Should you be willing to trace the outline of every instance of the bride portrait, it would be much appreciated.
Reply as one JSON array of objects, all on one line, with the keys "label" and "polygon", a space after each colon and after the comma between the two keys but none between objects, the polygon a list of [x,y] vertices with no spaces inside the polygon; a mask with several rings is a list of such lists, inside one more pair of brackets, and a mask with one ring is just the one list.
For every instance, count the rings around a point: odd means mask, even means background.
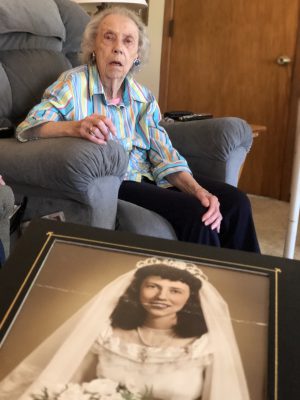
[{"label": "bride portrait", "polygon": [[[0,399],[43,400],[70,399],[90,399],[175,400],[218,400],[224,398],[232,400],[248,400],[249,396],[246,380],[227,305],[220,294],[209,282],[198,266],[175,259],[150,257],[138,261],[135,268],[113,280],[95,295],[91,300],[44,341],[11,372],[0,383]],[[112,386],[115,393],[109,397],[105,397]],[[87,393],[92,393],[93,397],[87,397]]]}]

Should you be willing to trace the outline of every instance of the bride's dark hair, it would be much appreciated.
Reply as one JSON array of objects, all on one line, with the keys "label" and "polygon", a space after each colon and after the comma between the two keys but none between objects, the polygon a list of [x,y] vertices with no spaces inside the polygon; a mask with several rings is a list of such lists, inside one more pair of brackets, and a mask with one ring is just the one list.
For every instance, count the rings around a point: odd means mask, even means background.
[{"label": "bride's dark hair", "polygon": [[183,308],[177,314],[177,323],[173,328],[177,336],[185,338],[192,337],[199,337],[207,332],[207,328],[199,298],[199,291],[202,285],[200,280],[187,271],[161,264],[155,264],[138,269],[135,274],[131,283],[119,300],[111,315],[111,323],[112,327],[127,330],[135,329],[139,326],[143,326],[146,316],[146,311],[140,302],[140,290],[142,283],[147,276],[156,276],[173,281],[180,281],[188,285],[190,289],[190,296]]}]

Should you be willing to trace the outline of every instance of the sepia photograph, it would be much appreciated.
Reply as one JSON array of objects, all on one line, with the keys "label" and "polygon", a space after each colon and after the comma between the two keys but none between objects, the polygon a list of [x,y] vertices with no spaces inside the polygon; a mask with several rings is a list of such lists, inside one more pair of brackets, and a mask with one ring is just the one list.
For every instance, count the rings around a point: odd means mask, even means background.
[{"label": "sepia photograph", "polygon": [[267,400],[269,343],[270,278],[265,272],[233,268],[199,259],[194,262],[168,254],[158,256],[145,247],[143,251],[133,247],[82,241],[57,236],[51,237],[51,245],[40,255],[38,271],[0,350],[1,359],[0,372],[0,399],[24,399],[49,400],[69,398],[96,399],[109,395],[114,399],[181,400],[214,400],[224,398],[234,400]]}]

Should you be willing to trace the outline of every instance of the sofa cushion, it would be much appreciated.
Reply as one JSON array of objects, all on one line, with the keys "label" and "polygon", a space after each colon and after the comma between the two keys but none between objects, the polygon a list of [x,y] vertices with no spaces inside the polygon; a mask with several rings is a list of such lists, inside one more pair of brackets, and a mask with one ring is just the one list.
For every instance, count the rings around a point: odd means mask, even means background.
[{"label": "sofa cushion", "polygon": [[0,91],[2,95],[0,98],[0,117],[7,117],[17,123],[20,119],[24,118],[27,112],[36,104],[40,101],[44,91],[62,72],[72,67],[63,53],[49,50],[13,50],[11,51],[0,51]]},{"label": "sofa cushion", "polygon": [[66,30],[66,37],[63,46],[63,52],[67,54],[80,51],[82,35],[85,27],[90,20],[90,16],[80,7],[78,7],[78,4],[68,0],[55,0],[57,5],[64,25]]},{"label": "sofa cushion", "polygon": [[26,32],[38,36],[57,37],[64,41],[65,37],[65,28],[61,19],[59,11],[54,0],[5,0],[1,0],[0,5],[0,34],[5,34],[11,32]]},{"label": "sofa cushion", "polygon": [[58,51],[62,51],[63,45],[62,40],[56,37],[39,36],[28,33],[16,32],[11,33],[0,34],[0,47],[1,51],[9,50],[28,49],[44,49]]},{"label": "sofa cushion", "polygon": [[0,118],[7,118],[16,125],[24,118],[29,110],[36,104],[40,102],[44,90],[57,79],[62,72],[79,63],[77,56],[80,49],[80,41],[84,28],[90,17],[76,4],[68,0],[1,0],[0,5],[0,90],[1,94],[0,103]]}]

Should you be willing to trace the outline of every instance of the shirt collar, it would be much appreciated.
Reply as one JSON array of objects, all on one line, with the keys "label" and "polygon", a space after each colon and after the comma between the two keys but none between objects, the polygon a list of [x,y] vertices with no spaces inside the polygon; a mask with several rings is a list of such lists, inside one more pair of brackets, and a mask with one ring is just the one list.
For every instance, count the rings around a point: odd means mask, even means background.
[{"label": "shirt collar", "polygon": [[[144,103],[148,102],[146,97],[143,90],[142,91],[142,86],[137,83],[133,78],[133,77],[129,75],[125,78],[124,83],[124,91],[122,101],[125,106],[129,105],[132,100]],[[96,94],[103,94],[105,99],[105,94],[104,90],[98,71],[96,64],[88,64],[89,76],[89,91],[90,97]]]},{"label": "shirt collar", "polygon": [[145,95],[145,91],[141,85],[137,83],[133,77],[129,75],[129,76],[126,77],[125,82],[125,88],[123,97],[125,105],[126,97],[133,100],[139,102],[146,103],[149,101],[146,97]]}]

